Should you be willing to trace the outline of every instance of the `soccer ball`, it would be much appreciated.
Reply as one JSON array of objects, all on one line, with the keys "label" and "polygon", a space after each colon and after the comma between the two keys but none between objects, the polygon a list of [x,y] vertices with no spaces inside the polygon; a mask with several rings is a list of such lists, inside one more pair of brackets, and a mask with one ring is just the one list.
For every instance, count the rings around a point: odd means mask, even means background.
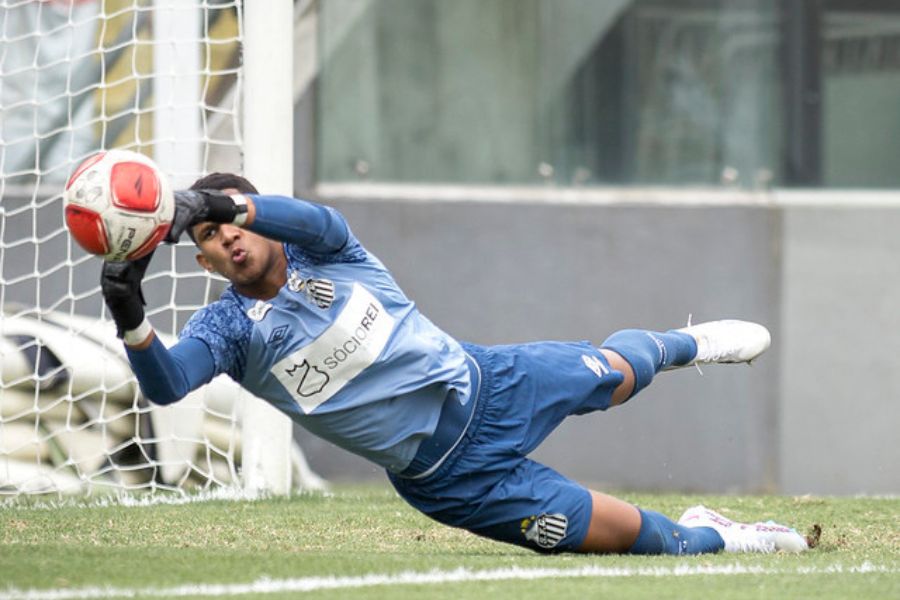
[{"label": "soccer ball", "polygon": [[110,150],[93,155],[80,164],[66,185],[64,195],[64,211],[66,224],[72,236],[83,249],[108,261],[136,260],[150,253],[168,233],[174,213],[174,199],[169,182],[152,160],[138,153],[124,150]]}]

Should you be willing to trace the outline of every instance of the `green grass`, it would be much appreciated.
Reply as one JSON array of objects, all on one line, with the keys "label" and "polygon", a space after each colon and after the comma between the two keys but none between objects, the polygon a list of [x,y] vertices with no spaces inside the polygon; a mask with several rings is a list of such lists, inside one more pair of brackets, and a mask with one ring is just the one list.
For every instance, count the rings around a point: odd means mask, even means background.
[{"label": "green grass", "polygon": [[[686,506],[702,502],[738,520],[774,519],[797,526],[801,531],[819,523],[824,530],[818,548],[802,555],[708,555],[699,557],[543,556],[438,525],[410,509],[387,487],[340,488],[332,496],[312,495],[254,501],[214,501],[180,505],[43,507],[27,500],[0,507],[0,598],[10,597],[10,590],[77,588],[109,586],[136,590],[190,584],[228,584],[322,576],[352,576],[453,569],[489,570],[503,567],[572,569],[582,566],[636,568],[739,565],[781,572],[774,574],[600,577],[561,578],[361,587],[309,592],[304,595],[315,598],[514,598],[569,598],[596,597],[625,598],[709,597],[722,598],[900,598],[900,499],[858,499],[624,494],[627,500],[677,517]],[[845,569],[867,563],[882,568],[884,572],[848,573]],[[245,594],[242,598],[288,598],[299,593]],[[839,565],[846,572],[828,573]]]}]

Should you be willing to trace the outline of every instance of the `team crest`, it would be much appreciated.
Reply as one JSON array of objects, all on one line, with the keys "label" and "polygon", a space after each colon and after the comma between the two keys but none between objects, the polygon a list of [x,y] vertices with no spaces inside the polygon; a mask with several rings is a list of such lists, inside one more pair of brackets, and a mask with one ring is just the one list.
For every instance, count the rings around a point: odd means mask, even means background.
[{"label": "team crest", "polygon": [[551,549],[557,546],[565,537],[567,532],[568,520],[565,515],[558,513],[551,514],[543,513],[544,514],[523,519],[520,526],[522,532],[527,540],[534,543],[541,548],[547,549]]},{"label": "team crest", "polygon": [[303,279],[296,270],[292,270],[289,276],[287,284],[289,289],[294,292],[304,292],[308,299],[318,307],[324,309],[328,308],[333,304],[335,293],[335,287],[332,281],[325,279]]}]

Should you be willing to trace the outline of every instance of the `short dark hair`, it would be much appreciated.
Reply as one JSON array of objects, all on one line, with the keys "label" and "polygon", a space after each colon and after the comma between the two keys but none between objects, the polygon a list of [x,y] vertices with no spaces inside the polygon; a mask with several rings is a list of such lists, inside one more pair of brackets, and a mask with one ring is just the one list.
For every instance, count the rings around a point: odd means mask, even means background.
[{"label": "short dark hair", "polygon": [[244,194],[257,194],[259,193],[255,186],[247,179],[239,175],[231,173],[227,173],[215,172],[200,178],[191,185],[190,190],[197,190],[210,189],[214,190],[235,189]]},{"label": "short dark hair", "polygon": [[[255,186],[248,180],[242,176],[231,173],[227,173],[215,172],[200,178],[193,183],[189,189],[194,191],[201,190],[217,190],[234,189],[243,194],[257,194],[259,193]],[[187,227],[187,234],[196,245],[197,241],[194,236],[193,227]]]}]

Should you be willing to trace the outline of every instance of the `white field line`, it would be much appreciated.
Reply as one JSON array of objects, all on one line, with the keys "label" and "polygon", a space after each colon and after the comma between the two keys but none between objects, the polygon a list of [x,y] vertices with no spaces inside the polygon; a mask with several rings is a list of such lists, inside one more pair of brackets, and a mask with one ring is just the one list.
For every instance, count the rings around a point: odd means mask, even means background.
[{"label": "white field line", "polygon": [[[0,500],[0,509],[25,510],[54,510],[62,508],[103,508],[113,506],[119,506],[129,508],[137,508],[164,505],[183,505],[213,501],[253,501],[269,499],[271,495],[265,492],[249,491],[237,486],[221,486],[196,493],[187,493],[180,491],[161,493],[134,493],[122,492],[85,499],[76,497],[72,497],[46,501],[22,502],[16,497]],[[305,490],[292,492],[291,497],[312,496],[332,497],[333,492]]]},{"label": "white field line", "polygon": [[608,567],[590,566],[566,569],[554,568],[527,568],[513,567],[489,570],[475,570],[460,568],[448,571],[407,572],[353,576],[310,577],[290,579],[276,579],[262,578],[250,583],[240,584],[189,584],[165,588],[130,588],[98,587],[21,590],[10,588],[0,592],[0,600],[67,600],[113,598],[224,596],[361,588],[377,586],[416,585],[481,581],[528,580],[563,578],[685,577],[690,576],[771,575],[804,575],[894,573],[900,572],[897,568],[866,563],[852,566],[837,564],[821,567],[797,567],[789,570],[737,564],[717,566],[683,565],[672,567]]}]

